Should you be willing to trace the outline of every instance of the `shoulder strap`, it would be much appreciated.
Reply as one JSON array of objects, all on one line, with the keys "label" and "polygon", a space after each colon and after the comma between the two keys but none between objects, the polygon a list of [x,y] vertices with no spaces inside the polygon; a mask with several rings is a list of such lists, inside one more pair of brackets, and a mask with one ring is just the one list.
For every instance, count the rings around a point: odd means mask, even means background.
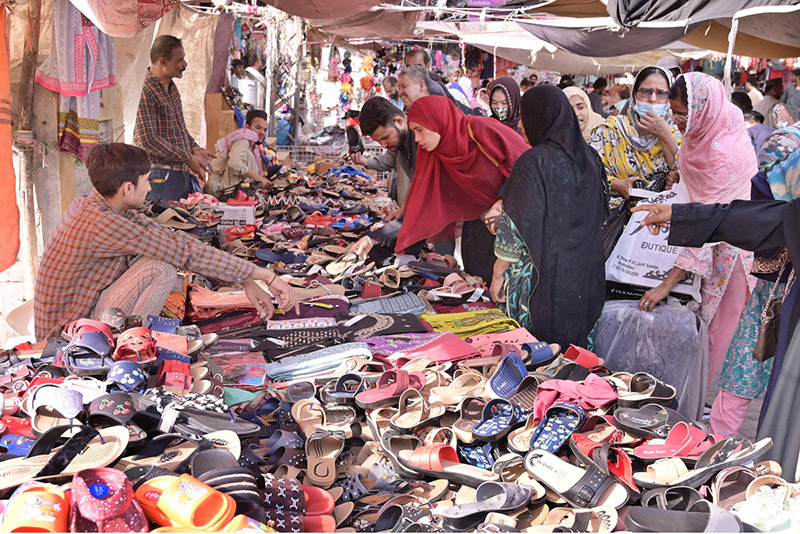
[{"label": "shoulder strap", "polygon": [[476,139],[471,126],[471,122],[467,122],[467,127],[470,138],[473,140],[479,149],[495,166],[499,168],[499,162],[488,153]]}]

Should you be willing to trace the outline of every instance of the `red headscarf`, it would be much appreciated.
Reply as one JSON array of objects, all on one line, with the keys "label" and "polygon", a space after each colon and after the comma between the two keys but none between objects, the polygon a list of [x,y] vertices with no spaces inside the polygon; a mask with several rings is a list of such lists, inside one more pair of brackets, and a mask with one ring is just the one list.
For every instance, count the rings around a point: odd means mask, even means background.
[{"label": "red headscarf", "polygon": [[[520,155],[530,148],[518,133],[494,119],[464,115],[448,98],[440,96],[427,96],[416,101],[409,110],[407,119],[441,135],[441,140],[435,151],[429,152],[418,146],[416,168],[406,201],[405,215],[396,246],[398,252],[422,240],[445,241],[455,237],[455,223],[477,219],[498,200],[500,187]],[[469,134],[470,127],[475,140]]]}]

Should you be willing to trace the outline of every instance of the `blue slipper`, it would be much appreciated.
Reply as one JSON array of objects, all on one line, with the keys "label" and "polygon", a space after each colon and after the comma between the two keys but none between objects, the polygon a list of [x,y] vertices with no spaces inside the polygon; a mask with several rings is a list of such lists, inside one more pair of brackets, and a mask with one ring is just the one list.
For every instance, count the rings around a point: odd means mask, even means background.
[{"label": "blue slipper", "polygon": [[497,370],[489,380],[489,386],[494,394],[503,398],[507,398],[516,392],[523,379],[528,375],[528,371],[523,361],[517,354],[509,353],[502,360]]},{"label": "blue slipper", "polygon": [[496,441],[501,439],[506,436],[511,429],[525,420],[528,414],[527,410],[515,405],[504,399],[493,399],[485,405],[482,415],[482,420],[475,424],[472,430],[473,437],[481,441]]},{"label": "blue slipper", "polygon": [[524,343],[521,348],[531,353],[531,357],[528,366],[535,368],[547,365],[557,358],[561,350],[560,345],[553,343],[552,345],[545,342],[537,342],[533,343]]},{"label": "blue slipper", "polygon": [[530,439],[531,450],[541,449],[551,453],[556,453],[567,441],[573,432],[581,428],[586,419],[586,414],[583,408],[577,404],[565,402],[556,402],[546,410],[544,419],[539,424]]}]

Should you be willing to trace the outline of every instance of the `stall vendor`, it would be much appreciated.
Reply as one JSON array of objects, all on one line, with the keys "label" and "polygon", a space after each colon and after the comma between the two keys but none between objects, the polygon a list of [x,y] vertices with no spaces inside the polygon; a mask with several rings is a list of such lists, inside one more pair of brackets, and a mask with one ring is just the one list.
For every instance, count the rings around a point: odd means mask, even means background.
[{"label": "stall vendor", "polygon": [[180,40],[172,35],[161,35],[155,39],[150,52],[151,65],[144,82],[134,129],[134,144],[144,149],[149,155],[152,162],[152,169],[150,174],[151,190],[149,198],[154,199],[161,198],[164,202],[181,199],[201,190],[197,176],[202,176],[210,170],[211,155],[194,141],[186,127],[180,93],[173,80],[182,78],[187,66],[184,49]]},{"label": "stall vendor", "polygon": [[[78,318],[98,318],[107,308],[118,307],[127,315],[140,315],[145,321],[148,315],[159,315],[169,294],[177,284],[177,268],[241,285],[262,319],[271,317],[274,310],[270,293],[275,296],[281,310],[297,308],[295,292],[271,270],[262,268],[205,244],[187,234],[170,230],[139,212],[150,190],[151,160],[145,151],[137,147],[120,143],[94,147],[85,164],[95,190],[73,201],[46,247],[41,262],[35,288],[34,307],[36,338],[41,341],[59,333],[67,323]],[[255,281],[264,280],[269,294]]]},{"label": "stall vendor", "polygon": [[224,189],[245,181],[267,185],[268,181],[264,174],[264,163],[258,146],[264,141],[268,128],[268,117],[265,111],[259,110],[252,110],[247,113],[244,127],[229,134],[217,142],[216,146],[217,154],[211,165],[211,173],[204,189],[206,193],[215,194]]}]

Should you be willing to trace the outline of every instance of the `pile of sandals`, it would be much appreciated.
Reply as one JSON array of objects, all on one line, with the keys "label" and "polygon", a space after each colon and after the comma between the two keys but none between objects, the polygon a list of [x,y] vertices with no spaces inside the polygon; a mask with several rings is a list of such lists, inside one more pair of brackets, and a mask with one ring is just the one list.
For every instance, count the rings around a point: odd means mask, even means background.
[{"label": "pile of sandals", "polygon": [[259,217],[253,225],[216,229],[213,199],[201,194],[172,205],[155,202],[148,210],[155,219],[255,263],[270,266],[298,290],[301,308],[262,322],[242,291],[194,276],[180,306],[171,306],[159,317],[139,318],[111,308],[97,320],[78,317],[47,343],[20,345],[0,357],[2,405],[0,433],[0,531],[54,532],[728,532],[793,529],[800,501],[797,487],[782,478],[781,466],[763,458],[773,443],[715,436],[704,422],[689,419],[674,409],[677,389],[647,372],[614,372],[593,352],[577,346],[564,347],[537,339],[489,301],[485,281],[462,271],[455,258],[424,250],[419,256],[399,256],[379,245],[367,255],[354,252],[354,243],[384,222],[392,206],[383,189],[367,177],[336,171],[319,177],[297,167],[279,178],[268,193],[240,187],[229,199],[252,194]]}]

